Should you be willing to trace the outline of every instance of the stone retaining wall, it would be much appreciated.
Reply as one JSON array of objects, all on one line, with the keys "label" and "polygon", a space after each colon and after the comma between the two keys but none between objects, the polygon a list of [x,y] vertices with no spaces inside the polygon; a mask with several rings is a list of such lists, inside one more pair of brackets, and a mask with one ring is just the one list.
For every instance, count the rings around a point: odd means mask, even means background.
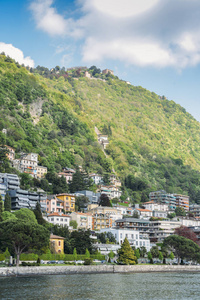
[{"label": "stone retaining wall", "polygon": [[42,275],[77,274],[81,274],[88,273],[86,274],[99,273],[125,273],[158,272],[200,272],[200,266],[185,266],[179,265],[181,266],[173,265],[138,265],[128,266],[122,265],[124,266],[116,265],[96,265],[86,266],[51,266],[29,267],[8,267],[0,268],[0,277],[11,276],[31,276]]}]

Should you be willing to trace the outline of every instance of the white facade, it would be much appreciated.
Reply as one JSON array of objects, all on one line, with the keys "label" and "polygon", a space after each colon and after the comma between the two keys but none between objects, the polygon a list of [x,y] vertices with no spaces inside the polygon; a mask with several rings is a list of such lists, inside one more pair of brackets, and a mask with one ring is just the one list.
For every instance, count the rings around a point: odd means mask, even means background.
[{"label": "white facade", "polygon": [[56,213],[54,213],[47,216],[47,221],[52,224],[61,226],[65,227],[69,227],[70,225],[70,216],[62,214]]},{"label": "white facade", "polygon": [[93,173],[89,175],[92,180],[93,180],[94,184],[98,185],[102,183],[103,181],[103,176],[102,176],[98,174]]},{"label": "white facade", "polygon": [[101,229],[100,232],[111,232],[114,236],[117,242],[117,243],[121,244],[123,243],[125,238],[127,238],[131,246],[136,246],[134,247],[139,248],[143,246],[148,250],[146,251],[150,251],[150,241],[147,234],[141,234],[138,230],[124,229],[106,228],[105,229]]},{"label": "white facade", "polygon": [[154,203],[156,202],[151,201],[149,202],[143,203],[143,205],[145,208],[146,209],[154,211],[169,211],[169,206],[166,204]]},{"label": "white facade", "polygon": [[200,226],[200,220],[196,219],[198,220],[192,219],[183,219],[182,217],[182,220],[179,216],[179,219],[182,225],[188,227],[192,226],[192,227],[196,226]]}]

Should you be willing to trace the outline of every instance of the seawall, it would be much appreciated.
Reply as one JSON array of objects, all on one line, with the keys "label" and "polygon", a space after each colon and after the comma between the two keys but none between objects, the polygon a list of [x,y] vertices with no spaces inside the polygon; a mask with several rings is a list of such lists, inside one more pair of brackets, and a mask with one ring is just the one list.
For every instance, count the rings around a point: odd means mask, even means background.
[{"label": "seawall", "polygon": [[179,265],[181,266],[175,265],[134,265],[130,266],[120,265],[96,265],[86,266],[51,266],[29,267],[4,267],[0,268],[0,277],[13,276],[28,276],[49,275],[82,274],[112,273],[130,273],[163,272],[200,272],[200,266],[190,265],[185,266]]}]

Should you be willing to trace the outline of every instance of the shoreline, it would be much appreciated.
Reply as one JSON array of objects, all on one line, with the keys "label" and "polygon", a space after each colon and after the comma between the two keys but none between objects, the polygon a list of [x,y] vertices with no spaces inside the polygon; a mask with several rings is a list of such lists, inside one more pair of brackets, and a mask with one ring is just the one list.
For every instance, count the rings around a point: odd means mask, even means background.
[{"label": "shoreline", "polygon": [[0,268],[0,277],[13,277],[32,276],[53,275],[88,274],[111,273],[139,273],[162,272],[200,272],[200,266],[192,265],[183,266],[181,265],[94,265],[86,266],[46,266],[24,267],[4,267]]}]

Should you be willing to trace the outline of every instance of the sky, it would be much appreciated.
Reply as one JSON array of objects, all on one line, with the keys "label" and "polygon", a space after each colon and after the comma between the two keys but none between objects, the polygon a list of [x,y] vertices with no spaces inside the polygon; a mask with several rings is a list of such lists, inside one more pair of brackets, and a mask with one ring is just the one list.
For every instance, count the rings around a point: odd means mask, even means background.
[{"label": "sky", "polygon": [[101,69],[111,69],[120,79],[131,82],[134,86],[141,86],[161,96],[164,95],[168,99],[174,101],[182,106],[200,122],[200,0],[16,0],[0,0],[0,53],[4,52],[17,61],[31,67],[42,66],[49,68],[57,66],[68,68],[78,66],[90,66],[94,65]]}]

